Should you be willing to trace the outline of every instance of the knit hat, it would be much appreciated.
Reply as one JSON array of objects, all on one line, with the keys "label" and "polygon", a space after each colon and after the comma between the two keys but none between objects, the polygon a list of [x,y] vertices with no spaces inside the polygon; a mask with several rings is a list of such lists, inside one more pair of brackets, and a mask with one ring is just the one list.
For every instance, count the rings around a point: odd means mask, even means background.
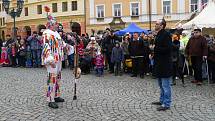
[{"label": "knit hat", "polygon": [[119,41],[116,41],[115,44],[116,46],[116,44],[120,44]]},{"label": "knit hat", "polygon": [[193,30],[195,31],[201,32],[201,29],[198,28],[196,29]]}]

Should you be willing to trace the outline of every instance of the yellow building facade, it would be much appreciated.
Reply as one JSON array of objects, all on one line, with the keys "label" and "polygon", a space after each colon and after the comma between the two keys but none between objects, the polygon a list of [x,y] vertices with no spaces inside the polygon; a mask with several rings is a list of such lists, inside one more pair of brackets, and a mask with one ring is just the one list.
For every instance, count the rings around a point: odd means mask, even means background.
[{"label": "yellow building facade", "polygon": [[174,28],[180,23],[184,24],[183,23],[190,19],[191,15],[195,12],[200,12],[202,8],[203,5],[209,1],[207,0],[87,0],[86,6],[87,18],[86,24],[87,26],[87,32],[90,32],[92,28],[93,29],[98,31],[99,30],[103,30],[106,28],[111,28],[116,30],[121,29],[128,26],[131,22],[134,22],[138,24],[141,28],[150,29],[150,21],[152,22],[151,27],[152,30],[154,27],[154,23],[155,21],[164,17],[166,19],[167,23],[167,28]]},{"label": "yellow building facade", "polygon": [[6,18],[7,16],[3,8],[2,1],[0,0],[0,39],[5,39],[6,23]]},{"label": "yellow building facade", "polygon": [[[24,39],[27,36],[31,35],[33,31],[41,32],[40,31],[41,29],[45,29],[45,26],[47,22],[47,14],[44,10],[44,7],[47,6],[49,7],[51,12],[52,16],[54,16],[58,22],[62,24],[65,32],[69,32],[73,31],[79,33],[77,34],[85,33],[85,29],[86,25],[85,25],[84,4],[84,0],[23,0],[25,1],[21,16],[16,18],[16,21],[17,35],[21,35]],[[6,24],[6,32],[7,34],[11,34],[13,29],[13,20],[10,16],[6,17],[8,18]],[[11,8],[16,6],[16,0],[12,0],[12,2],[10,6]]]}]

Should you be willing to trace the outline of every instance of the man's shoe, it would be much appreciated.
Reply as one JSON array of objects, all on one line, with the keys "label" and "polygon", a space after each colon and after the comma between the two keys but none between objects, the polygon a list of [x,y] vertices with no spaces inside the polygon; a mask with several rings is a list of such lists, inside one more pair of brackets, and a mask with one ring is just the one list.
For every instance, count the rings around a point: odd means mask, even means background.
[{"label": "man's shoe", "polygon": [[144,77],[144,75],[140,75],[140,78],[143,79]]},{"label": "man's shoe", "polygon": [[162,105],[162,103],[160,102],[152,102],[152,105]]},{"label": "man's shoe", "polygon": [[174,79],[173,82],[171,85],[172,86],[176,85],[176,81]]},{"label": "man's shoe", "polygon": [[170,109],[170,107],[165,107],[161,106],[157,108],[157,111],[165,111]]},{"label": "man's shoe", "polygon": [[137,77],[137,75],[131,75],[131,77]]},{"label": "man's shoe", "polygon": [[66,101],[62,98],[58,97],[53,99],[56,101],[54,102],[64,102]]},{"label": "man's shoe", "polygon": [[176,84],[177,83],[172,83],[171,86],[175,86]]},{"label": "man's shoe", "polygon": [[204,83],[201,82],[197,82],[197,85],[200,86]]},{"label": "man's shoe", "polygon": [[48,106],[51,108],[55,109],[59,108],[57,104],[55,103],[57,102],[49,102]]},{"label": "man's shoe", "polygon": [[193,80],[193,81],[190,82],[192,83],[197,83],[198,81],[197,80]]}]

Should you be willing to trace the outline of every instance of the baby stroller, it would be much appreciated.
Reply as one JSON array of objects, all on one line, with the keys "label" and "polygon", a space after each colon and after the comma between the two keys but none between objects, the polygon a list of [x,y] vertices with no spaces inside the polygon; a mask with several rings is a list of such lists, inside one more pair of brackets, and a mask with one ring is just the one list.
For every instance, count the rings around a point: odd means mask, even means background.
[{"label": "baby stroller", "polygon": [[125,59],[124,64],[124,65],[123,69],[125,73],[130,73],[132,70],[132,59]]},{"label": "baby stroller", "polygon": [[90,73],[91,63],[92,61],[90,60],[92,60],[90,56],[86,55],[87,56],[82,56],[84,57],[80,58],[80,64],[79,64],[82,71],[82,74],[89,74]]}]

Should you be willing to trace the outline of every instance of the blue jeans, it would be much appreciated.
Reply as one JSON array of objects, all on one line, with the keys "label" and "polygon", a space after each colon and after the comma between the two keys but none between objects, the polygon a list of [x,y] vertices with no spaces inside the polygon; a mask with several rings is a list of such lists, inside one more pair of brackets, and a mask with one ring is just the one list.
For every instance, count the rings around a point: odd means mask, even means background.
[{"label": "blue jeans", "polygon": [[96,68],[96,74],[99,76],[103,75],[103,68]]},{"label": "blue jeans", "polygon": [[34,50],[30,51],[32,52],[33,66],[36,66],[41,65],[41,50]]},{"label": "blue jeans", "polygon": [[160,101],[164,107],[170,107],[171,103],[171,87],[170,83],[172,82],[172,77],[168,77],[170,78],[158,78],[158,82],[160,89]]},{"label": "blue jeans", "polygon": [[70,66],[74,67],[74,54],[70,54],[72,55],[68,55],[68,61]]}]

